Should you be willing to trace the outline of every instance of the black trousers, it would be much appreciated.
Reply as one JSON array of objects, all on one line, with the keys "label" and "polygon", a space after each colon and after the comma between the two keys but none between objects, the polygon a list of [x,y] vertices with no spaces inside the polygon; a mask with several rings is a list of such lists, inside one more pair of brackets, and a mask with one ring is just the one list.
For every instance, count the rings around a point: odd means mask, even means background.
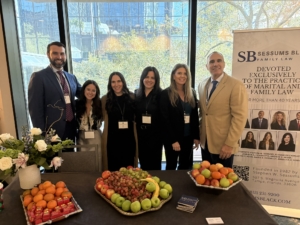
[{"label": "black trousers", "polygon": [[[172,144],[169,143],[164,145],[165,146],[166,160],[166,170],[177,170],[175,169],[182,170],[188,170],[192,168],[193,160],[193,138],[190,136],[186,136],[188,137],[185,137],[180,141],[179,142],[181,149],[180,151],[174,151],[172,147]],[[179,162],[178,169],[177,166],[177,161],[179,157]]]},{"label": "black trousers", "polygon": [[232,156],[226,159],[222,159],[218,157],[221,155],[217,154],[213,154],[209,152],[209,149],[207,144],[207,140],[206,139],[205,147],[203,150],[201,147],[202,161],[206,160],[210,162],[212,164],[221,163],[224,167],[228,167],[232,168],[234,156],[234,154],[230,155]]},{"label": "black trousers", "polygon": [[[61,137],[61,140],[64,140],[69,139],[73,141],[75,144],[75,139],[77,131],[76,126],[76,122],[75,117],[72,121],[68,122],[68,121],[66,122],[65,131],[63,135],[63,137]],[[74,148],[66,148],[62,150],[65,152],[74,152]]]}]

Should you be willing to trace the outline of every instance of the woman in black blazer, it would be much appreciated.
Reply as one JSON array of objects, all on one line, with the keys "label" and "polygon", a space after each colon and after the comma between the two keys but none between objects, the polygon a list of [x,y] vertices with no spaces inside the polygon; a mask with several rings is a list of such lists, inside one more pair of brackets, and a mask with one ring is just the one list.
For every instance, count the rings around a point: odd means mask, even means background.
[{"label": "woman in black blazer", "polygon": [[273,117],[271,125],[271,129],[276,130],[286,130],[286,124],[285,126],[286,122],[285,123],[286,119],[285,113],[281,111],[277,111],[273,116]]},{"label": "woman in black blazer", "polygon": [[194,148],[198,149],[200,136],[199,133],[199,122],[197,102],[196,94],[191,87],[191,74],[186,64],[177,64],[173,69],[171,75],[171,83],[169,87],[162,91],[160,103],[164,146],[166,155],[166,170],[175,170],[177,167],[177,160],[179,157],[179,162],[178,169],[191,169],[193,162],[193,144],[195,145]]}]

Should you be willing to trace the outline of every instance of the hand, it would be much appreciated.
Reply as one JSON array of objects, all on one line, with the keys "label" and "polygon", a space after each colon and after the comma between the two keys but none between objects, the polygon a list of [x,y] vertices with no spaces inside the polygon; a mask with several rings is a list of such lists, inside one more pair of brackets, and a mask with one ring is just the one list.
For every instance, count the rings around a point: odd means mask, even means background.
[{"label": "hand", "polygon": [[227,146],[229,145],[224,144],[221,149],[221,151],[219,157],[221,159],[226,159],[230,157],[231,157],[233,151],[233,147]]},{"label": "hand", "polygon": [[176,142],[172,144],[173,150],[176,151],[180,151],[181,150],[180,145],[178,142]]},{"label": "hand", "polygon": [[195,139],[194,140],[194,144],[193,149],[194,149],[198,150],[200,142],[199,140]]}]

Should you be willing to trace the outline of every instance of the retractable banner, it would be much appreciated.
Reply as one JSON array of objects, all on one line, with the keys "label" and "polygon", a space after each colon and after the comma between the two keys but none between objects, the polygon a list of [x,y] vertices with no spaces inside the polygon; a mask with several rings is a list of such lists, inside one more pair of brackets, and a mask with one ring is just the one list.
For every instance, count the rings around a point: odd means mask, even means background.
[{"label": "retractable banner", "polygon": [[234,169],[242,178],[245,185],[262,205],[272,214],[300,217],[300,108],[300,29],[266,29],[264,30],[234,31],[233,60],[232,75],[243,82],[248,92],[249,109],[247,122],[240,140],[240,150],[234,157]]}]

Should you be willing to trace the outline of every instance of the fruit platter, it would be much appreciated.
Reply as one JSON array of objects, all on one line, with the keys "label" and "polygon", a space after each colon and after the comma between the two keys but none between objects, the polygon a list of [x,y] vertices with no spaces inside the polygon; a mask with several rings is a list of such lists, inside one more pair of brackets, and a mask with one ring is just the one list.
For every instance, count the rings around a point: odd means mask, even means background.
[{"label": "fruit platter", "polygon": [[37,225],[48,224],[65,219],[71,215],[81,212],[82,210],[75,200],[72,194],[66,186],[63,181],[59,181],[55,184],[52,184],[51,181],[46,181],[29,190],[25,190],[21,196],[20,196],[28,225]]},{"label": "fruit platter", "polygon": [[95,191],[107,202],[120,213],[127,216],[136,216],[147,212],[159,210],[162,206],[172,198],[172,186],[164,181],[162,181],[156,176],[152,176],[146,171],[144,171],[139,168],[124,167],[117,171],[104,171],[101,177],[98,178],[94,187]]},{"label": "fruit platter", "polygon": [[214,164],[209,164],[211,163],[207,161],[203,161],[200,163],[195,163],[192,170],[187,172],[189,173],[188,174],[197,186],[207,188],[222,190],[228,190],[243,180],[238,177],[238,176],[233,170],[232,168],[225,167],[221,164],[220,163]]}]

